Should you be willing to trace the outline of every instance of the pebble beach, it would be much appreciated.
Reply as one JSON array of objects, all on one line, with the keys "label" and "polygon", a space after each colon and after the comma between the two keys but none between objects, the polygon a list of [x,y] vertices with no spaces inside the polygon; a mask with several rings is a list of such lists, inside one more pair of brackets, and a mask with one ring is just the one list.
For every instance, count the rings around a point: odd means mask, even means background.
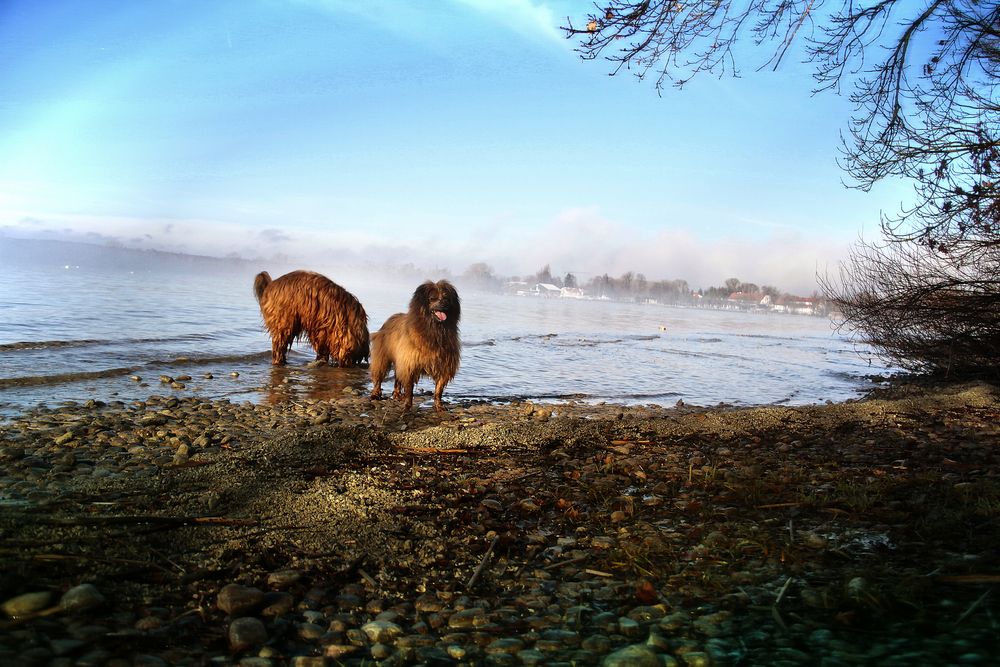
[{"label": "pebble beach", "polygon": [[932,387],[896,386],[859,401],[796,407],[621,406],[608,404],[458,403],[439,416],[426,400],[406,414],[395,401],[373,401],[348,388],[336,399],[254,404],[165,395],[127,403],[91,401],[30,410],[0,423],[0,663],[12,665],[106,666],[215,665],[686,665],[991,664],[1000,634],[1000,552],[1000,395],[990,384]]}]

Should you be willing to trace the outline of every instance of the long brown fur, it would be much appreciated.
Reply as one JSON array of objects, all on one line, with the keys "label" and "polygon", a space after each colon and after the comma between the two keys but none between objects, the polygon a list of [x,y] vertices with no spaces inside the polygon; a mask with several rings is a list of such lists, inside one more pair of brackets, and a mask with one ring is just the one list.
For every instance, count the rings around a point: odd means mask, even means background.
[{"label": "long brown fur", "polygon": [[407,313],[397,313],[388,318],[380,330],[372,335],[371,365],[370,370],[373,386],[371,397],[376,400],[382,398],[382,384],[390,368],[394,366],[395,378],[393,399],[405,398],[405,411],[412,407],[414,386],[424,374],[430,376],[435,381],[434,406],[436,411],[443,412],[442,395],[445,387],[455,376],[459,368],[461,348],[459,336],[460,302],[456,289],[445,279],[436,283],[428,281],[417,287],[411,299]]},{"label": "long brown fur", "polygon": [[266,271],[259,273],[254,279],[254,293],[259,304],[263,319],[272,341],[272,365],[286,364],[287,352],[294,340],[307,336],[316,353],[316,359],[328,363],[331,358],[341,367],[353,367],[369,357],[369,336],[366,312],[355,296],[324,276],[310,271],[296,270],[273,280]]}]

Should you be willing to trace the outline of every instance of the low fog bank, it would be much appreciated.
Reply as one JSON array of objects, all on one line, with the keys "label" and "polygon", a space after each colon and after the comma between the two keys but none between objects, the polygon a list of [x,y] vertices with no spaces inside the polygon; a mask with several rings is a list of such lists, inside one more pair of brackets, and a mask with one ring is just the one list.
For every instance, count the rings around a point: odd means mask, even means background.
[{"label": "low fog bank", "polygon": [[371,262],[344,263],[331,261],[307,263],[293,261],[287,258],[253,259],[179,253],[57,240],[17,238],[0,235],[0,261],[9,267],[24,271],[40,270],[47,271],[60,269],[99,272],[162,274],[166,277],[186,273],[192,275],[217,275],[235,278],[246,275],[248,292],[251,288],[253,278],[259,271],[267,271],[274,278],[296,269],[306,269],[320,272],[349,289],[375,283],[387,286],[407,286],[411,289],[424,280],[451,276],[447,270],[426,270],[412,265],[398,266],[379,266]]},{"label": "low fog bank", "polygon": [[[390,252],[384,247],[380,252],[343,250],[325,245],[314,245],[306,259],[295,259],[281,252],[267,258],[249,258],[235,254],[227,256],[193,253],[131,247],[104,239],[100,244],[62,239],[17,237],[0,230],[0,262],[19,272],[65,270],[84,271],[99,275],[120,275],[124,272],[163,277],[164,281],[184,280],[196,290],[198,277],[217,278],[217,288],[226,292],[244,288],[251,294],[254,275],[265,270],[274,278],[299,268],[320,272],[364,301],[368,298],[381,302],[398,303],[403,310],[415,287],[425,280],[449,279],[463,292],[514,292],[516,284],[532,285],[553,283],[557,287],[582,287],[591,297],[608,296],[630,300],[655,298],[664,303],[677,302],[661,291],[674,284],[685,295],[704,291],[708,297],[719,291],[756,293],[760,291],[793,294],[804,297],[817,296],[817,288],[794,287],[797,281],[766,284],[744,283],[742,279],[754,280],[756,272],[739,270],[737,263],[723,262],[733,273],[720,273],[710,282],[700,284],[683,275],[666,277],[627,270],[620,274],[609,272],[602,275],[583,271],[560,271],[558,243],[533,249],[539,258],[538,270],[520,276],[508,274],[483,261],[476,260],[473,252],[461,254],[470,258],[462,266],[442,266],[439,258],[418,253]],[[649,294],[618,289],[620,283],[633,282],[637,285],[649,284]],[[556,256],[550,273],[549,263],[540,261],[546,252]]]}]

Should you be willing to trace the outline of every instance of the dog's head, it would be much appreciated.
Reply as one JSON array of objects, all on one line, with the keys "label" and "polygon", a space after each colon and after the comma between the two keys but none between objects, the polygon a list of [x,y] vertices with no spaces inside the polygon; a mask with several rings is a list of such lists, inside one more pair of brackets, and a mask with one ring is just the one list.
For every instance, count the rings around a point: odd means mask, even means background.
[{"label": "dog's head", "polygon": [[410,303],[410,309],[417,312],[436,323],[452,327],[457,327],[461,315],[460,300],[456,289],[451,283],[445,280],[441,280],[437,282],[427,281],[416,288]]}]

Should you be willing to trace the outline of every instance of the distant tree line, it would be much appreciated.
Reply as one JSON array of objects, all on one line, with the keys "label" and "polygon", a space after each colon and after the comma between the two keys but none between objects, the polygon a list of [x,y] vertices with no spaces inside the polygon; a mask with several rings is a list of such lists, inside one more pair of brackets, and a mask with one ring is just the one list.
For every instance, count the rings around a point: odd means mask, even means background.
[{"label": "distant tree line", "polygon": [[[769,296],[772,301],[800,298],[783,292],[775,286],[744,282],[737,278],[728,278],[722,285],[705,288],[692,289],[687,281],[682,279],[664,280],[650,280],[642,273],[629,271],[616,278],[606,273],[592,277],[582,283],[572,271],[563,275],[553,274],[551,267],[547,264],[533,274],[507,277],[498,276],[488,264],[479,262],[470,266],[458,277],[462,284],[486,291],[504,291],[508,284],[524,283],[531,287],[537,284],[547,284],[562,288],[580,288],[588,295],[599,298],[640,302],[653,301],[659,303],[683,305],[726,302],[735,293],[762,298]],[[823,301],[816,291],[808,298]]]}]

